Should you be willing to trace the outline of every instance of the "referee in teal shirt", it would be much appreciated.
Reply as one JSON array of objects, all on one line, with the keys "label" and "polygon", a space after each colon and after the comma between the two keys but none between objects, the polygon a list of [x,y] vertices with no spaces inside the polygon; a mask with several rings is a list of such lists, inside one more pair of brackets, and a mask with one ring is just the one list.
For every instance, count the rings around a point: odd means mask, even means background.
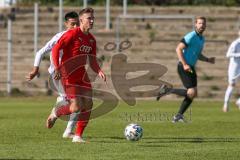
[{"label": "referee in teal shirt", "polygon": [[195,30],[191,32],[187,33],[178,45],[176,49],[177,55],[179,59],[179,62],[177,67],[178,73],[183,84],[186,89],[182,89],[168,88],[164,85],[162,85],[158,94],[157,99],[158,100],[164,95],[172,93],[175,94],[179,95],[184,97],[184,99],[177,114],[174,116],[172,121],[173,123],[178,122],[184,122],[184,117],[183,115],[187,109],[191,104],[193,100],[197,95],[197,75],[195,70],[195,66],[197,62],[197,60],[199,60],[214,64],[215,62],[215,57],[213,57],[209,58],[203,55],[202,52],[204,46],[205,40],[204,36],[202,35],[206,28],[206,18],[204,17],[196,17],[195,26]]}]

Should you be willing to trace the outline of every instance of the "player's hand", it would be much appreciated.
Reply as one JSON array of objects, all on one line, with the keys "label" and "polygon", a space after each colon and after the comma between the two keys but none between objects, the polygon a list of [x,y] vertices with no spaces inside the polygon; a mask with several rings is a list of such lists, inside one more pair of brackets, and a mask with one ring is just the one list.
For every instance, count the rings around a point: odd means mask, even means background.
[{"label": "player's hand", "polygon": [[25,77],[27,81],[31,81],[36,75],[39,75],[39,67],[34,67],[32,71]]},{"label": "player's hand", "polygon": [[55,70],[54,73],[54,78],[55,80],[59,80],[61,77],[61,75],[59,70]]},{"label": "player's hand", "polygon": [[98,73],[99,78],[100,76],[106,83],[106,76],[103,72],[103,71],[100,70]]},{"label": "player's hand", "polygon": [[209,59],[208,57],[208,62],[212,64],[215,64],[215,57],[210,57]]},{"label": "player's hand", "polygon": [[192,73],[193,72],[191,68],[188,64],[187,64],[183,65],[183,67],[184,71]]}]

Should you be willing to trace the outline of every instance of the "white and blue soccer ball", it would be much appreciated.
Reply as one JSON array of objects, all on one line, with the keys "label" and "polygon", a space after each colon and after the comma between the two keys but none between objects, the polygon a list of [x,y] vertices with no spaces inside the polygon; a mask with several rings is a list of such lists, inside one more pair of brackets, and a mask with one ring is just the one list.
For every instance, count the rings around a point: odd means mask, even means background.
[{"label": "white and blue soccer ball", "polygon": [[137,141],[141,139],[143,135],[143,129],[140,125],[132,123],[128,125],[127,125],[125,129],[124,134],[127,140],[132,141]]}]

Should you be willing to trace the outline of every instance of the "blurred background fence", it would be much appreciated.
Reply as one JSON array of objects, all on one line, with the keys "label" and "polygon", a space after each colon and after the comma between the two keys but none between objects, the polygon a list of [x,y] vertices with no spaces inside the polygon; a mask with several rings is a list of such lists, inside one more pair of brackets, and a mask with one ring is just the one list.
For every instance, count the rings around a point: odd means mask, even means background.
[{"label": "blurred background fence", "polygon": [[[106,8],[106,0],[92,0],[88,1],[80,0],[63,0],[63,15],[69,11],[79,11],[84,5],[94,7],[96,20],[93,32],[97,39],[98,57],[102,64],[103,69],[106,73],[109,79],[109,85],[111,92],[116,92],[111,81],[111,68],[112,58],[119,52],[115,51],[107,52],[103,47],[110,42],[120,42],[126,40],[132,41],[132,47],[122,53],[126,54],[128,58],[128,63],[134,63],[138,62],[147,63],[156,63],[164,65],[168,67],[168,71],[162,78],[177,87],[183,87],[177,74],[176,69],[177,57],[175,51],[176,45],[186,33],[192,30],[193,26],[192,19],[179,19],[174,17],[185,16],[194,17],[200,15],[207,17],[207,29],[205,33],[207,42],[203,53],[209,56],[215,56],[217,60],[215,65],[203,64],[198,65],[199,87],[199,98],[209,98],[222,99],[227,85],[227,75],[228,59],[224,58],[230,42],[236,38],[239,27],[239,16],[240,10],[238,6],[240,2],[236,0],[217,1],[191,0],[193,1],[163,0],[154,1],[146,0],[111,0],[108,15]],[[0,70],[1,74],[0,83],[0,94],[5,96],[8,90],[13,94],[23,94],[27,95],[42,94],[51,94],[47,83],[48,76],[49,56],[45,57],[40,67],[40,77],[36,78],[31,82],[26,82],[25,77],[32,69],[36,47],[39,49],[59,31],[59,21],[63,19],[60,18],[59,1],[55,0],[46,0],[38,1],[23,0],[19,1],[12,1],[10,5],[6,5],[0,9]],[[96,88],[108,89],[105,84],[99,82],[94,83]],[[36,31],[36,9],[34,3],[38,2],[37,15],[37,34]],[[170,17],[162,19],[146,18],[147,17],[158,17]],[[130,76],[139,76],[143,73],[136,72]],[[9,29],[8,20],[11,20],[12,27]],[[150,87],[143,84],[142,89],[147,89]],[[8,35],[8,29],[11,30],[11,35]],[[9,60],[9,52],[11,52],[11,59]],[[237,91],[234,95],[238,96]],[[202,6],[193,6],[200,4]],[[116,23],[119,19],[120,23]],[[149,77],[152,79],[157,77]],[[107,20],[109,27],[107,27]],[[127,9],[125,8],[127,3]]]}]

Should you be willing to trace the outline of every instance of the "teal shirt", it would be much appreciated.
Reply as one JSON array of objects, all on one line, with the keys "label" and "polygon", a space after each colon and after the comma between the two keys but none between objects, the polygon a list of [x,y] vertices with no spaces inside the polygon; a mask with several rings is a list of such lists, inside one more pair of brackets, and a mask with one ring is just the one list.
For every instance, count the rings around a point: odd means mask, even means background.
[{"label": "teal shirt", "polygon": [[192,31],[185,35],[183,39],[180,41],[183,42],[186,46],[187,47],[183,49],[183,56],[187,64],[193,67],[195,66],[204,46],[205,40],[205,38],[201,35],[197,34],[196,31]]}]

